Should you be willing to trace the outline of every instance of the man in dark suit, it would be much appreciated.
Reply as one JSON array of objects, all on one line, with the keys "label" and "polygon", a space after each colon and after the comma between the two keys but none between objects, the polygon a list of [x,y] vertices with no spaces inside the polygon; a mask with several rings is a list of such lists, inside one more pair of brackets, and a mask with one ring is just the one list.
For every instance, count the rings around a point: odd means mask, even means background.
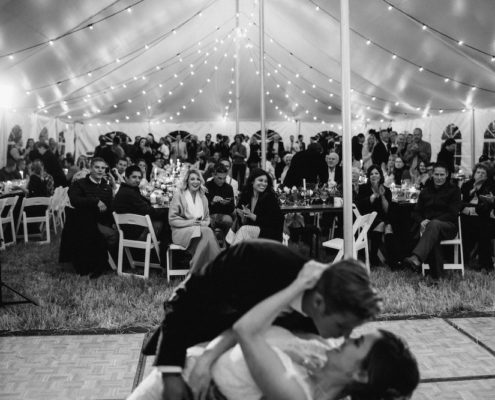
[{"label": "man in dark suit", "polygon": [[275,134],[273,137],[273,141],[269,141],[267,148],[267,160],[271,160],[275,155],[278,155],[280,159],[281,160],[285,154],[285,150],[284,145],[279,135]]},{"label": "man in dark suit", "polygon": [[[204,268],[202,274],[190,275],[175,291],[169,301],[164,304],[166,315],[159,329],[151,338],[144,350],[148,355],[156,351],[155,366],[162,374],[164,389],[163,398],[169,400],[192,398],[181,374],[187,348],[195,344],[213,339],[218,335],[227,349],[236,343],[231,328],[234,322],[254,305],[287,286],[294,280],[308,259],[276,242],[267,240],[243,241],[223,252]],[[362,264],[353,260],[346,260],[329,267],[311,260],[315,267],[326,268],[315,288],[307,291],[291,305],[291,309],[274,322],[291,330],[318,333],[323,337],[335,337],[348,336],[354,328],[375,315],[379,310],[380,300],[372,288],[366,271]]]},{"label": "man in dark suit", "polygon": [[340,159],[338,154],[334,152],[330,152],[325,158],[328,168],[328,182],[329,186],[341,186],[343,182],[343,176],[342,167],[339,165]]},{"label": "man in dark suit", "polygon": [[283,185],[289,187],[297,186],[296,187],[302,186],[304,178],[307,183],[327,183],[328,179],[328,168],[322,153],[322,148],[320,144],[316,143],[311,143],[307,150],[296,153],[292,159],[291,164],[284,180]]}]

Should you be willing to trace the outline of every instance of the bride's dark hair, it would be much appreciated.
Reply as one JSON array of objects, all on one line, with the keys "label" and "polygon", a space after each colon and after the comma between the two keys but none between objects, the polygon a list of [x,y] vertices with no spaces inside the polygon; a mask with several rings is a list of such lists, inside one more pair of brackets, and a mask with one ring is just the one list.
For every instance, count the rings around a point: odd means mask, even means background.
[{"label": "bride's dark hair", "polygon": [[369,352],[363,361],[361,367],[368,375],[368,383],[353,383],[345,390],[352,400],[396,400],[409,399],[419,382],[420,377],[417,362],[407,345],[403,340],[391,332],[384,330],[379,330],[381,337],[374,343]]}]

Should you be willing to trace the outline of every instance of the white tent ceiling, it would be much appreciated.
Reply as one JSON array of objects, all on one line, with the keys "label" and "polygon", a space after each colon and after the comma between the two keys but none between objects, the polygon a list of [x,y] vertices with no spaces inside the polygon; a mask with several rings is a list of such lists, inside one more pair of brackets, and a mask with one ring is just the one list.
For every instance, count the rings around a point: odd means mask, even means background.
[{"label": "white tent ceiling", "polygon": [[[235,32],[235,0],[190,0],[186,1],[132,0],[0,0],[0,102],[12,109],[35,112],[67,121],[95,122],[100,121],[140,122],[149,121],[185,122],[219,120],[227,111],[230,121],[234,118],[234,68],[235,38],[240,44],[240,119],[259,120],[258,31],[258,0],[240,0],[240,32]],[[471,108],[489,108],[494,106],[495,34],[495,0],[351,0],[352,115],[375,120],[397,120]],[[267,120],[340,121],[340,78],[339,0],[265,0]]]}]

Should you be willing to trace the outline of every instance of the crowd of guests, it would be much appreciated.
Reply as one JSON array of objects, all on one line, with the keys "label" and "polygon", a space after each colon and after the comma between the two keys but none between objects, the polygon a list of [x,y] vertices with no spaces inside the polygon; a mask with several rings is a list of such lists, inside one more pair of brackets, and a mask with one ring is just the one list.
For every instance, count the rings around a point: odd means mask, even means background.
[{"label": "crowd of guests", "polygon": [[[153,134],[136,138],[133,144],[127,135],[114,133],[100,137],[93,154],[80,156],[76,162],[59,142],[43,137],[36,143],[30,139],[24,149],[17,130],[14,141],[9,145],[7,165],[0,170],[0,181],[28,178],[28,196],[51,196],[55,187],[70,185],[69,196],[72,207],[72,219],[88,228],[65,237],[61,250],[61,259],[73,261],[78,271],[98,275],[107,267],[107,250],[115,247],[118,237],[111,212],[150,215],[156,235],[166,244],[170,240],[164,227],[167,217],[163,210],[153,208],[148,199],[141,195],[140,187],[148,183],[154,170],[162,169],[166,164],[179,161],[188,165],[189,169],[171,202],[168,217],[173,242],[184,247],[192,254],[191,268],[199,268],[215,256],[225,247],[247,239],[259,237],[282,241],[284,220],[275,190],[278,186],[292,188],[305,184],[340,191],[343,182],[342,157],[339,137],[332,135],[317,135],[306,145],[302,137],[291,136],[285,145],[277,133],[272,136],[267,147],[267,164],[261,166],[261,147],[255,136],[236,135],[231,144],[228,136],[217,134],[215,143],[210,133],[200,142],[197,136],[179,132],[156,141]],[[454,139],[446,139],[432,164],[431,144],[423,140],[421,129],[416,128],[412,134],[370,130],[367,135],[359,134],[352,138],[353,201],[362,215],[376,210],[377,214],[369,233],[371,263],[376,266],[382,263],[378,256],[380,252],[384,254],[386,263],[394,269],[405,265],[418,270],[422,263],[429,263],[433,279],[441,276],[443,262],[440,241],[455,237],[458,229],[458,216],[461,212],[466,265],[470,264],[477,248],[479,268],[493,269],[491,258],[491,238],[495,235],[492,166],[486,163],[476,165],[472,178],[459,189],[449,176],[459,168],[455,163],[456,143]],[[392,189],[407,183],[421,190],[415,210],[414,245],[411,255],[398,254],[393,228]],[[290,215],[285,220],[285,228],[295,221],[304,227],[307,217]],[[321,227],[325,236],[335,217],[322,215]],[[125,233],[143,238],[146,230],[135,230]],[[85,231],[91,236],[79,239]]]}]

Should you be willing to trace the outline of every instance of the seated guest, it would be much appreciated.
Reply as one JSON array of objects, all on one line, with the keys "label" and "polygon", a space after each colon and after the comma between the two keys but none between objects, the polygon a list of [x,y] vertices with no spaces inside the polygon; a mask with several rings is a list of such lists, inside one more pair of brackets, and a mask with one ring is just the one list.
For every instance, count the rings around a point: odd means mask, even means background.
[{"label": "seated guest", "polygon": [[[392,198],[391,191],[384,186],[384,176],[381,168],[377,165],[371,165],[367,171],[367,183],[360,185],[358,191],[355,202],[358,209],[361,214],[369,214],[376,210],[377,214],[369,230],[370,244],[370,263],[375,266],[380,264],[378,257],[379,246],[382,241],[382,236],[385,235],[386,242],[388,242],[392,233],[390,226],[388,213]],[[387,260],[392,268],[394,269],[393,260]]]},{"label": "seated guest", "polygon": [[82,274],[90,274],[90,278],[97,278],[108,269],[108,255],[107,251],[115,249],[118,239],[118,233],[112,228],[113,218],[111,213],[112,193],[112,186],[104,179],[107,163],[101,158],[96,157],[91,160],[90,167],[90,174],[84,178],[77,180],[70,186],[68,194],[73,209],[67,215],[67,222],[63,230],[60,252],[60,262],[69,261],[73,263],[76,271]]},{"label": "seated guest", "polygon": [[397,156],[395,159],[394,163],[393,176],[393,183],[395,183],[395,185],[399,186],[401,185],[403,181],[407,181],[411,182],[411,176],[408,168],[401,157]]},{"label": "seated guest", "polygon": [[491,259],[492,250],[491,241],[493,236],[495,221],[490,215],[490,208],[487,202],[487,198],[492,197],[495,190],[491,172],[487,166],[482,164],[477,164],[474,169],[473,176],[470,180],[464,183],[461,188],[462,200],[461,220],[464,260],[465,266],[469,265],[469,259],[475,244],[478,244],[479,264],[480,268],[488,270],[493,270],[493,263]]},{"label": "seated guest", "polygon": [[0,170],[0,182],[15,180],[19,180],[22,179],[21,175],[17,169],[17,164],[15,160],[13,159],[8,159],[5,167],[1,169]]},{"label": "seated guest", "polygon": [[425,186],[427,182],[431,177],[431,171],[428,170],[427,164],[423,161],[419,161],[416,168],[413,172],[413,182],[415,186],[419,186],[420,190],[421,189]]},{"label": "seated guest", "polygon": [[226,183],[227,173],[227,169],[223,164],[219,164],[215,167],[213,179],[206,183],[206,187],[207,191],[206,196],[209,203],[209,209],[211,221],[211,225],[215,232],[220,231],[221,235],[221,242],[233,224],[234,202],[234,196],[232,186]]},{"label": "seated guest", "polygon": [[142,173],[142,179],[139,186],[142,187],[147,185],[149,180],[148,167],[148,166],[147,162],[143,159],[139,159],[136,164],[140,169]]},{"label": "seated guest", "polygon": [[417,271],[421,271],[421,263],[428,263],[430,270],[430,276],[435,280],[439,279],[443,271],[443,253],[440,245],[440,241],[454,238],[457,232],[457,219],[461,206],[461,193],[459,188],[448,181],[448,171],[446,167],[440,164],[433,165],[433,173],[432,180],[427,183],[425,187],[420,193],[416,207],[417,221],[419,224],[419,229],[420,239],[413,251],[411,256],[404,259],[403,264]]},{"label": "seated guest", "polygon": [[357,167],[353,167],[352,170],[352,186],[353,198],[355,198],[359,192],[359,186],[360,186],[359,182],[361,174],[361,170]]},{"label": "seated guest", "polygon": [[343,181],[342,168],[339,164],[340,160],[339,155],[334,152],[330,152],[325,158],[328,168],[328,186],[331,187],[337,186],[341,186]]},{"label": "seated guest", "polygon": [[125,182],[126,180],[126,176],[125,174],[127,166],[128,168],[128,163],[126,158],[120,158],[117,162],[115,167],[111,170],[113,176],[117,184],[119,185]]},{"label": "seated guest", "polygon": [[288,171],[294,154],[292,153],[288,153],[283,157],[284,167],[281,173],[280,178],[280,182],[284,182],[285,179]]},{"label": "seated guest", "polygon": [[282,242],[283,220],[283,216],[275,193],[273,189],[273,185],[270,175],[265,171],[260,169],[256,169],[251,172],[237,205],[236,211],[238,224],[242,225],[234,235],[230,230],[226,240],[233,245],[245,240],[259,237],[278,241]]},{"label": "seated guest", "polygon": [[28,197],[49,197],[53,194],[54,190],[54,184],[53,177],[45,172],[43,164],[40,160],[35,160],[31,165],[31,171],[27,188],[28,192]]},{"label": "seated guest", "polygon": [[208,201],[205,195],[205,190],[204,181],[199,171],[190,168],[185,175],[183,181],[178,189],[175,193],[169,208],[169,222],[172,229],[172,242],[187,249],[192,254],[191,265],[191,273],[198,273],[211,261],[220,253],[220,248],[215,237],[214,233],[210,227],[210,219],[208,205]]},{"label": "seated guest", "polygon": [[[231,171],[231,163],[229,159],[227,158],[221,158],[219,162],[225,166],[227,170],[227,172],[226,183],[227,183],[232,186],[234,194],[234,199],[237,199],[239,194],[239,185],[237,181],[229,175]],[[212,180],[213,179],[212,175],[211,177],[208,177],[208,181]],[[214,170],[214,166],[211,171],[212,174]]]},{"label": "seated guest", "polygon": [[[133,165],[126,168],[125,173],[125,182],[121,184],[119,189],[113,201],[113,209],[116,213],[121,214],[128,213],[142,215],[149,215],[153,226],[156,237],[166,246],[166,243],[159,237],[162,231],[164,218],[166,218],[166,209],[154,209],[149,200],[142,195],[139,189],[139,185],[142,179],[142,173],[140,167]],[[141,227],[134,226],[132,227],[124,227],[124,233],[126,238],[142,240],[145,240],[148,230]]]}]

